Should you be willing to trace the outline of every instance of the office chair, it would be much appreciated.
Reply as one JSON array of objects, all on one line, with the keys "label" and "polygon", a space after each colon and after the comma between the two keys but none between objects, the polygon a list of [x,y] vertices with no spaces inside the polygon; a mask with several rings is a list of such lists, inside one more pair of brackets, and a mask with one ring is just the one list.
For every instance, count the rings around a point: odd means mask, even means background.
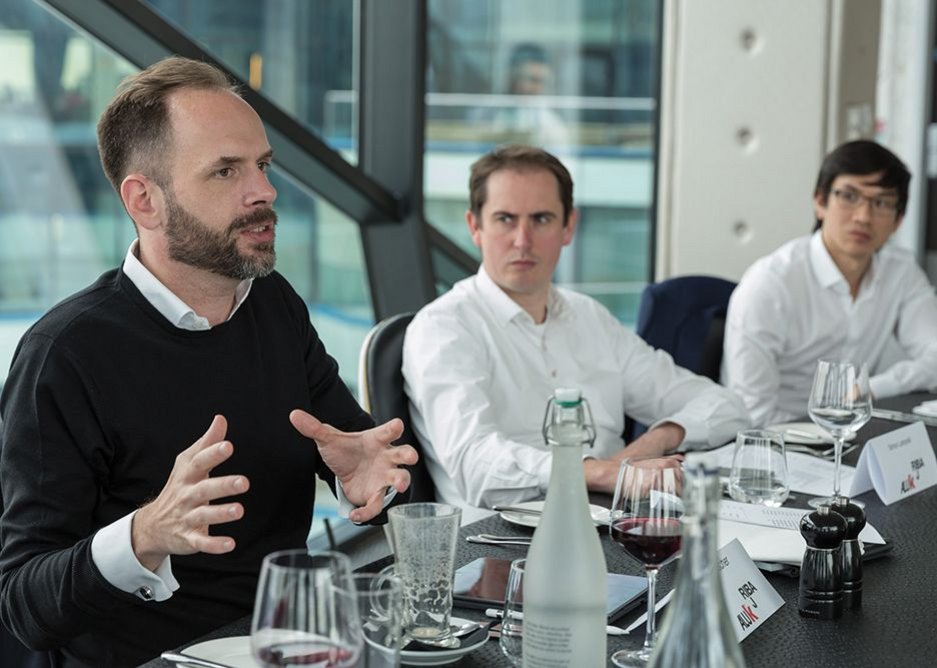
[{"label": "office chair", "polygon": [[[635,332],[652,346],[668,352],[679,366],[718,382],[722,357],[725,320],[729,299],[736,285],[731,281],[713,276],[689,275],[669,279],[647,286],[641,295]],[[630,424],[626,424],[626,439],[628,443],[646,430],[645,426],[629,420]]]},{"label": "office chair", "polygon": [[425,463],[422,448],[411,426],[408,399],[403,389],[402,362],[402,350],[405,331],[415,313],[403,313],[384,319],[373,327],[363,342],[359,359],[359,402],[379,424],[398,416],[404,423],[404,430],[399,442],[409,444],[415,448],[421,457],[415,466],[407,467],[411,475],[410,502],[435,501],[435,488]]}]

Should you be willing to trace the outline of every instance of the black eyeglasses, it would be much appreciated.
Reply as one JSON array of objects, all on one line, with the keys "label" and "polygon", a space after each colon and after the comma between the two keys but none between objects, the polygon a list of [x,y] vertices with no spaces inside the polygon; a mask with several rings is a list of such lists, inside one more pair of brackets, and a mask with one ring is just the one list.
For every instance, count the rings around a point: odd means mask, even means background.
[{"label": "black eyeglasses", "polygon": [[861,194],[855,190],[851,189],[832,189],[831,194],[835,196],[843,206],[849,209],[854,209],[859,207],[863,201],[868,201],[873,214],[882,217],[894,215],[897,211],[898,207],[898,201],[896,197],[887,195],[867,196]]}]

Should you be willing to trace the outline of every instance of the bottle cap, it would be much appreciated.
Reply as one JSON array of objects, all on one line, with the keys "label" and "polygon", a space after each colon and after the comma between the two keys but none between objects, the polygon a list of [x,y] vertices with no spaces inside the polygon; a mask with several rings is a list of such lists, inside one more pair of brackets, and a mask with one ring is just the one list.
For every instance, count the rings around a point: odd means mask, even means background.
[{"label": "bottle cap", "polygon": [[574,407],[581,402],[581,390],[574,388],[556,388],[554,391],[554,398],[557,403],[563,407],[567,408]]}]

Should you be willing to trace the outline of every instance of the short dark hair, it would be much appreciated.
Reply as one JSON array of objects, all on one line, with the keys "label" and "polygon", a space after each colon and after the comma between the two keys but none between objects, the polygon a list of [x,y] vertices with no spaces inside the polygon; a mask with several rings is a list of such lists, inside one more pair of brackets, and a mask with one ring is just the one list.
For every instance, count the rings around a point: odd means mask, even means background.
[{"label": "short dark hair", "polygon": [[563,209],[563,224],[567,224],[573,209],[573,182],[568,170],[555,156],[540,148],[521,145],[505,145],[497,148],[482,157],[472,164],[469,182],[470,210],[480,221],[482,208],[487,198],[487,180],[493,172],[506,169],[522,172],[545,170],[553,174],[557,181],[559,194]]},{"label": "short dark hair", "polygon": [[[834,180],[842,174],[865,175],[882,172],[882,176],[876,184],[883,188],[896,189],[898,196],[896,215],[900,216],[904,214],[907,204],[911,174],[903,162],[891,151],[871,140],[856,140],[842,144],[827,155],[822,163],[813,195],[820,197],[823,203],[827,202]],[[818,219],[813,230],[819,229],[822,225],[822,221]]]},{"label": "short dark hair", "polygon": [[162,186],[168,185],[166,166],[167,141],[170,130],[169,111],[167,101],[170,94],[179,89],[217,89],[239,94],[237,88],[221,70],[207,63],[176,56],[161,60],[137,74],[126,77],[121,83],[116,94],[102,114],[97,125],[98,149],[105,174],[117,192],[126,175],[139,170]]}]

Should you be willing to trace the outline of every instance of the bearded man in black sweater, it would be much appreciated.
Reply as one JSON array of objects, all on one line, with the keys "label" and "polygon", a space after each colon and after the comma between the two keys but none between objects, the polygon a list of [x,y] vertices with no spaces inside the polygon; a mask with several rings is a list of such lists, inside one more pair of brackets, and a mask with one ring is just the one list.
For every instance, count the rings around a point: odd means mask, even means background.
[{"label": "bearded man in black sweater", "polygon": [[266,176],[272,153],[259,117],[216,68],[194,61],[171,57],[127,79],[98,122],[98,137],[103,166],[139,234],[122,265],[49,311],[20,341],[0,403],[3,429],[0,474],[4,508],[0,528],[0,615],[4,624],[27,646],[51,652],[56,666],[133,666],[250,613],[262,556],[274,550],[304,546],[313,506],[316,473],[336,486],[354,521],[369,521],[381,514],[389,487],[403,493],[409,485],[409,474],[398,466],[417,461],[413,448],[390,446],[403,430],[399,419],[377,427],[351,396],[310,322],[306,306],[282,276],[274,272],[275,193]]}]

